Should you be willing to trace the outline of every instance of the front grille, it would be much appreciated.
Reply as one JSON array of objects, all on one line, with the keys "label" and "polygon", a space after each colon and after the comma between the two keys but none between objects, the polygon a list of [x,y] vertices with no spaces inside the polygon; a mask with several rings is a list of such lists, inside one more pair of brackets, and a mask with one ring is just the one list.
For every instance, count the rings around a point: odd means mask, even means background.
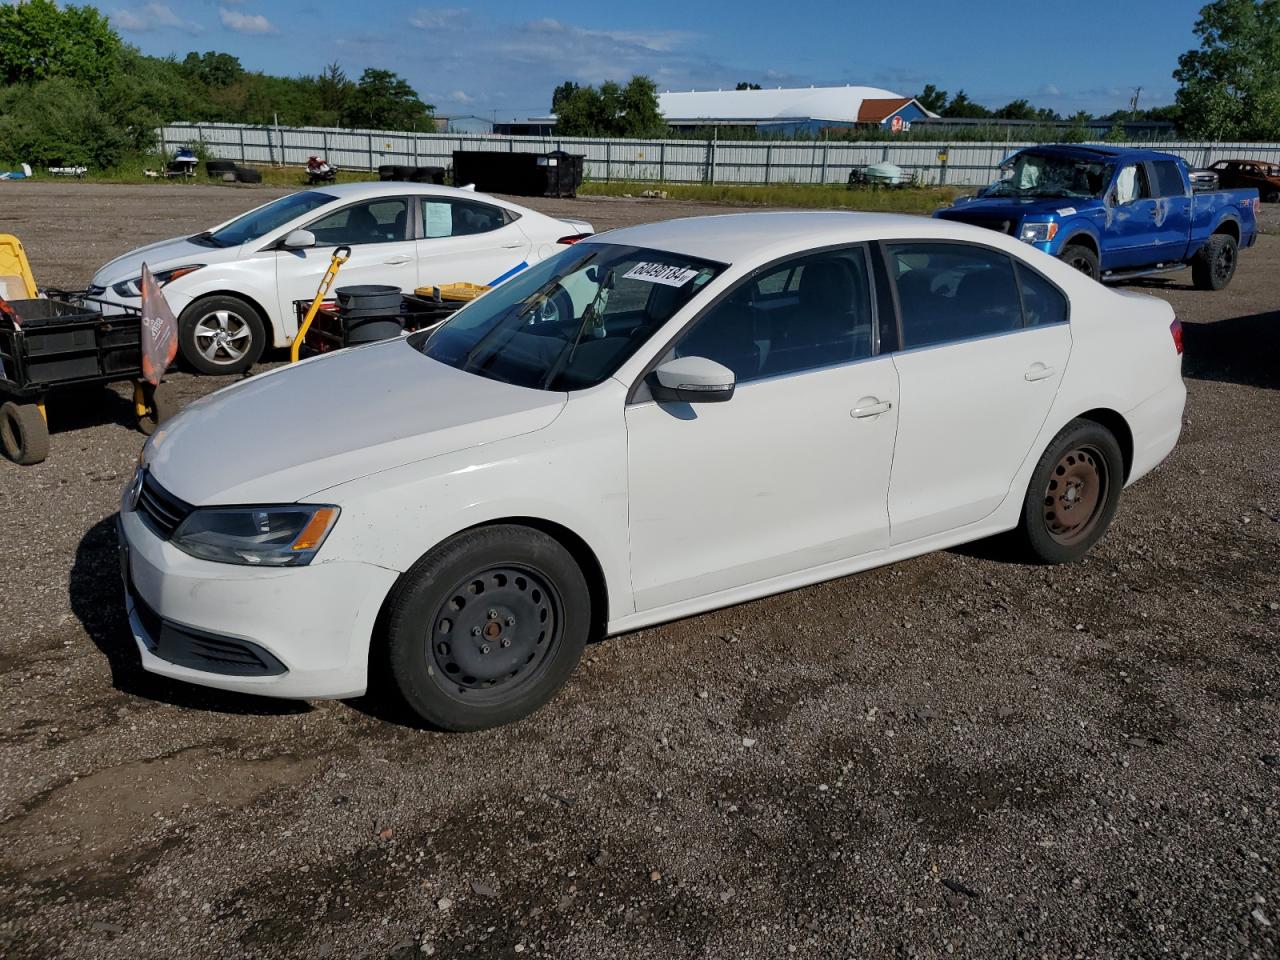
[{"label": "front grille", "polygon": [[170,539],[179,526],[193,510],[192,506],[171,494],[152,477],[150,471],[145,471],[136,507],[138,514],[151,529],[165,540]]}]

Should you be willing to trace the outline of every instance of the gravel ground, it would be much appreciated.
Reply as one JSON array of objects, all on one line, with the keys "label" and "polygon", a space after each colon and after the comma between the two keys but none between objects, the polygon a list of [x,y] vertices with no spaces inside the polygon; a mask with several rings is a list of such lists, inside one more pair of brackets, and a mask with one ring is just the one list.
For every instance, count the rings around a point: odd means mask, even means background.
[{"label": "gravel ground", "polygon": [[[139,444],[122,393],[101,389],[51,405],[53,454],[37,468],[0,463],[0,636],[0,954],[10,958],[451,957],[1274,957],[1280,954],[1280,667],[1280,270],[1280,237],[1263,237],[1225,294],[1193,292],[1186,277],[1140,285],[1173,303],[1186,324],[1188,403],[1183,440],[1166,465],[1125,493],[1113,530],[1084,563],[1051,569],[1018,565],[981,546],[933,556],[595,644],[565,692],[535,716],[510,727],[465,737],[423,731],[381,699],[305,704],[235,697],[161,681],[140,673],[121,611],[111,515]],[[109,255],[225,217],[274,194],[269,189],[28,183],[0,186],[0,231],[20,234],[43,283],[81,285]],[[595,200],[533,202],[607,226],[709,211],[689,204]],[[172,385],[188,401],[217,384],[178,373]]]}]

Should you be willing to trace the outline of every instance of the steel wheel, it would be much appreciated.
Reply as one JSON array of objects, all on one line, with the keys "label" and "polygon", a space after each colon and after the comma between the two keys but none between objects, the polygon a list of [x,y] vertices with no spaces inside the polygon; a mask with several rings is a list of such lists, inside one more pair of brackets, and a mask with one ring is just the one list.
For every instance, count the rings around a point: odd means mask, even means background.
[{"label": "steel wheel", "polygon": [[195,343],[200,353],[209,363],[224,366],[238,364],[244,360],[253,343],[253,332],[246,318],[229,309],[216,309],[200,317],[196,322],[194,328]]},{"label": "steel wheel", "polygon": [[435,615],[430,638],[430,658],[439,684],[451,695],[473,702],[511,697],[519,687],[533,681],[544,667],[561,634],[563,618],[560,597],[547,578],[535,569],[517,566],[504,566],[487,568],[455,585]]},{"label": "steel wheel", "polygon": [[1214,279],[1218,285],[1225,286],[1233,276],[1236,265],[1236,247],[1232,244],[1222,244],[1213,262],[1212,267]]},{"label": "steel wheel", "polygon": [[1097,524],[1108,498],[1110,480],[1107,463],[1100,451],[1090,445],[1080,445],[1069,450],[1061,457],[1051,474],[1044,495],[1044,521],[1051,539],[1064,546],[1073,546],[1088,538]]}]

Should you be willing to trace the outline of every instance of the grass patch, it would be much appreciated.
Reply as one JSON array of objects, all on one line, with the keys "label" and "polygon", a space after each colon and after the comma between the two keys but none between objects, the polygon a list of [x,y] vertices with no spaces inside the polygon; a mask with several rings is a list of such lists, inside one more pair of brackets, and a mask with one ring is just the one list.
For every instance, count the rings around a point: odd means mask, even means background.
[{"label": "grass patch", "polygon": [[639,197],[646,189],[666,192],[668,199],[750,206],[786,207],[925,214],[948,205],[963,192],[960,188],[931,186],[891,188],[860,187],[851,189],[841,185],[778,184],[770,185],[687,184],[616,181],[604,182],[583,182],[578,193],[583,196]]},{"label": "grass patch", "polygon": [[[32,180],[48,182],[73,182],[78,179],[84,182],[119,184],[183,183],[209,183],[220,184],[224,181],[207,177],[201,164],[194,178],[146,177],[143,169],[163,170],[164,162],[155,158],[148,158],[144,161],[125,164],[104,170],[91,170],[79,178],[64,177],[52,175],[46,170],[33,170]],[[299,188],[307,185],[306,167],[275,167],[250,163],[243,165],[258,169],[262,175],[262,185],[269,186]],[[339,170],[337,183],[375,181],[379,178],[376,172]],[[242,184],[227,185],[246,186]]]}]

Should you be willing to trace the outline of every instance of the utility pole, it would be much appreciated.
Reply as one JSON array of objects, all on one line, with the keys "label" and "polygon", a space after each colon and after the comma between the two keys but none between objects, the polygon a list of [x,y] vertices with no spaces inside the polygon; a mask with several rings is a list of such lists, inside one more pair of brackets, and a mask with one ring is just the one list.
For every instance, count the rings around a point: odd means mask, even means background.
[{"label": "utility pole", "polygon": [[1137,86],[1134,91],[1134,94],[1130,101],[1130,113],[1136,116],[1138,109],[1138,105],[1143,88],[1142,86]]}]

